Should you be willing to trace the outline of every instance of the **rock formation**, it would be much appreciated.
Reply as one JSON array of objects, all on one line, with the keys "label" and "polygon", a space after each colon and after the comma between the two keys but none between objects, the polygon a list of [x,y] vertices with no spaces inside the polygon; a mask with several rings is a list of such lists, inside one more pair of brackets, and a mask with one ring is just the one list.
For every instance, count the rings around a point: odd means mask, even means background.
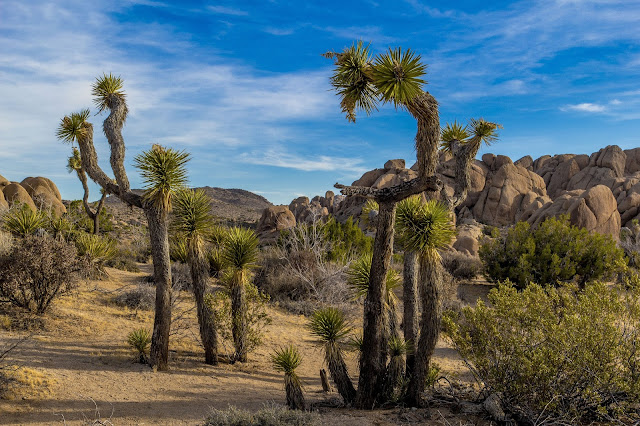
[{"label": "rock formation", "polygon": [[66,212],[66,208],[62,202],[60,193],[56,185],[50,179],[42,177],[27,177],[21,182],[10,182],[0,174],[0,210],[4,210],[17,203],[28,205],[34,212],[37,208],[44,209],[51,209],[55,215],[60,216]]},{"label": "rock formation", "polygon": [[289,208],[284,205],[278,205],[265,208],[257,226],[257,232],[262,241],[275,241],[278,237],[280,231],[292,228],[296,226],[296,221],[295,217]]}]

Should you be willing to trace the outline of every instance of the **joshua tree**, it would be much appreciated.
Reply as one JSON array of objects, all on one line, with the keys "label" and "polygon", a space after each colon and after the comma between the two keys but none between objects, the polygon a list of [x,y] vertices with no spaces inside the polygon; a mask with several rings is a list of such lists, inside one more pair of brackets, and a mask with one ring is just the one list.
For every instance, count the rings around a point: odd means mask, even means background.
[{"label": "joshua tree", "polygon": [[[403,376],[404,378],[404,356],[408,355],[411,351],[410,345],[400,337],[394,336],[389,339],[389,352],[390,360],[387,366],[385,374],[384,388],[383,392],[385,399],[389,400],[393,399],[396,388],[401,387]],[[402,395],[402,388],[398,394]]]},{"label": "joshua tree", "polygon": [[[391,49],[373,58],[368,47],[359,42],[340,52],[328,52],[325,56],[334,60],[335,67],[331,82],[341,100],[341,107],[348,120],[355,122],[357,109],[369,114],[376,110],[379,103],[392,103],[396,108],[405,109],[417,120],[417,131],[415,142],[419,177],[395,186],[379,189],[367,187],[348,187],[336,184],[344,195],[363,195],[373,199],[379,204],[369,288],[365,302],[363,324],[363,348],[356,406],[360,408],[371,408],[376,404],[378,395],[381,395],[381,381],[386,363],[387,353],[382,349],[387,347],[383,330],[383,301],[384,285],[392,253],[396,204],[409,196],[423,192],[440,192],[443,188],[442,182],[435,176],[440,140],[440,128],[437,100],[423,89],[426,66],[421,63],[420,56],[409,50]],[[447,143],[456,159],[456,187],[453,199],[441,194],[451,209],[465,199],[470,182],[469,174],[470,164],[477,152],[479,145],[466,140],[452,139]],[[497,128],[495,124],[482,121],[482,128]]]},{"label": "joshua tree", "polygon": [[352,403],[356,395],[356,391],[349,376],[346,364],[343,358],[341,344],[343,339],[350,333],[351,329],[342,312],[335,308],[329,307],[317,311],[313,314],[308,325],[311,334],[317,337],[324,349],[325,355],[325,361],[338,391],[343,398],[346,404]]},{"label": "joshua tree", "polygon": [[[98,159],[93,140],[93,125],[87,121],[88,115],[82,113],[75,113],[85,118],[77,123],[76,140],[79,146],[82,168],[105,192],[116,195],[127,204],[143,209],[148,223],[156,287],[156,300],[154,326],[150,354],[150,364],[160,370],[166,370],[168,366],[168,346],[171,321],[171,278],[168,237],[168,214],[171,207],[172,192],[186,184],[185,164],[189,157],[186,153],[157,146],[137,157],[136,162],[142,171],[146,186],[146,192],[141,196],[131,191],[124,166],[125,146],[121,131],[128,112],[122,79],[109,74],[97,78],[92,88],[95,103],[101,113],[107,108],[110,112],[104,121],[103,129],[110,146],[110,163],[115,179],[111,179],[98,164]],[[59,137],[70,128],[74,129],[73,114],[62,119],[58,131]]]},{"label": "joshua tree", "polygon": [[287,405],[292,409],[305,410],[305,403],[300,380],[294,370],[300,365],[302,358],[298,350],[295,346],[291,345],[276,350],[271,356],[272,362],[276,370],[283,372],[285,375],[285,386]]},{"label": "joshua tree", "polygon": [[211,228],[213,221],[210,211],[210,199],[203,190],[182,190],[177,193],[174,203],[174,226],[179,235],[185,238],[188,249],[187,260],[190,266],[191,276],[196,303],[200,334],[205,353],[205,363],[214,365],[218,363],[217,354],[217,333],[213,313],[205,301],[205,297],[209,276],[209,264],[203,248],[204,242],[204,236]]},{"label": "joshua tree", "polygon": [[102,195],[94,212],[89,203],[89,188],[87,182],[87,177],[85,172],[82,168],[80,153],[76,147],[73,147],[72,154],[68,160],[67,169],[69,173],[76,172],[77,175],[82,184],[84,193],[83,194],[83,204],[85,211],[93,223],[93,234],[99,234],[99,217],[101,212],[107,195],[106,191],[102,190]]},{"label": "joshua tree", "polygon": [[259,240],[252,230],[241,228],[233,228],[228,231],[222,255],[225,264],[228,269],[227,282],[230,288],[231,298],[232,324],[232,331],[235,349],[234,360],[243,362],[247,361],[247,335],[248,331],[247,318],[246,284],[250,281],[250,269],[254,267],[257,260]]},{"label": "joshua tree", "polygon": [[420,324],[420,334],[416,347],[414,371],[410,378],[407,400],[409,404],[414,406],[420,404],[420,396],[424,388],[430,360],[438,340],[441,318],[439,288],[442,284],[441,269],[441,259],[439,251],[450,244],[455,235],[455,227],[452,221],[451,213],[447,206],[439,201],[433,200],[424,203],[421,197],[412,197],[398,203],[397,222],[398,231],[402,244],[408,249],[417,253],[419,258],[419,290],[422,308]]}]

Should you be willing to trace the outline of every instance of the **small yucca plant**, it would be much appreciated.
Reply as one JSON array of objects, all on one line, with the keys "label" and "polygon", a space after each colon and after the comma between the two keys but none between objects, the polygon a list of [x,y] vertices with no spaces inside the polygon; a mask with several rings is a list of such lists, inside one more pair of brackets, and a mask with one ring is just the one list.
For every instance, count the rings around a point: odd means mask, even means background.
[{"label": "small yucca plant", "polygon": [[349,376],[345,361],[342,354],[341,345],[351,331],[351,327],[349,323],[346,319],[343,312],[333,307],[328,307],[314,312],[307,326],[312,335],[318,338],[325,352],[325,360],[337,389],[340,394],[343,398],[346,404],[350,403],[354,400],[356,392]]},{"label": "small yucca plant", "polygon": [[209,272],[212,277],[219,278],[224,268],[224,261],[221,250],[217,248],[213,248],[207,252],[207,258],[209,265]]},{"label": "small yucca plant", "polygon": [[93,234],[81,233],[76,240],[76,246],[79,256],[86,256],[99,274],[106,274],[105,267],[106,262],[112,259],[116,256],[117,252],[115,241]]},{"label": "small yucca plant", "polygon": [[301,382],[295,370],[302,362],[302,358],[297,348],[293,345],[289,345],[275,350],[271,357],[272,364],[276,370],[285,373],[285,386],[287,405],[292,409],[305,410],[305,405],[304,396],[302,390]]},{"label": "small yucca plant", "polygon": [[187,243],[184,239],[178,238],[172,238],[170,241],[170,259],[175,262],[187,263],[188,259],[188,247]]},{"label": "small yucca plant", "polygon": [[390,359],[386,369],[383,393],[386,399],[393,400],[399,400],[406,390],[404,388],[407,383],[404,379],[404,365],[405,367],[404,357],[411,349],[410,345],[401,338],[394,335],[388,342]]},{"label": "small yucca plant", "polygon": [[74,226],[63,216],[59,217],[51,216],[49,223],[49,228],[55,238],[61,240],[66,240],[68,236],[71,232]]},{"label": "small yucca plant", "polygon": [[151,335],[145,328],[141,328],[133,331],[129,333],[127,340],[128,344],[135,350],[137,351],[138,361],[145,364],[148,363],[147,356],[151,342]]},{"label": "small yucca plant", "polygon": [[23,205],[13,209],[4,218],[4,228],[9,232],[15,236],[22,237],[33,234],[38,230],[46,228],[47,222],[47,217],[41,210],[32,210],[27,205]]}]

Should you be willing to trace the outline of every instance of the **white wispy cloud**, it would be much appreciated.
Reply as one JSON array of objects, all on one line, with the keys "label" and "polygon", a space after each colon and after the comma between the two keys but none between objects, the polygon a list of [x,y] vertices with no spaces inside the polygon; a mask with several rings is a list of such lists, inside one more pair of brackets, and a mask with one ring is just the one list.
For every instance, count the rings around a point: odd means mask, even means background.
[{"label": "white wispy cloud", "polygon": [[238,16],[247,16],[249,12],[239,9],[230,7],[220,6],[208,6],[207,9],[213,13],[229,15]]},{"label": "white wispy cloud", "polygon": [[292,169],[308,172],[321,171],[340,171],[341,173],[356,174],[360,174],[365,172],[368,168],[363,167],[363,160],[356,158],[335,157],[323,155],[305,157],[300,155],[288,153],[280,151],[268,151],[266,152],[253,152],[244,154],[240,157],[240,161],[250,164],[262,165]]},{"label": "white wispy cloud", "polygon": [[592,113],[601,113],[606,111],[606,107],[603,105],[592,103],[578,103],[580,104],[568,105],[561,108],[561,110],[566,111],[570,110],[572,111],[576,111]]}]

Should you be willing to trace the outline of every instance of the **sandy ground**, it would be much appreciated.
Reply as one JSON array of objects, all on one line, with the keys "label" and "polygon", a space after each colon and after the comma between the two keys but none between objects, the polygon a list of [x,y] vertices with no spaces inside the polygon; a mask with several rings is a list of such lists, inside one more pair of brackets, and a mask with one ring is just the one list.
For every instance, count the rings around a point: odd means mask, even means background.
[{"label": "sandy ground", "polygon": [[[211,408],[225,409],[230,405],[255,410],[270,402],[285,404],[282,375],[274,370],[269,361],[269,354],[277,347],[291,343],[296,344],[302,352],[303,362],[298,371],[304,385],[307,400],[312,402],[333,399],[337,395],[321,393],[319,371],[322,367],[322,354],[305,328],[306,319],[275,308],[269,312],[274,322],[267,328],[264,345],[251,354],[248,362],[244,364],[209,366],[204,364],[196,336],[197,324],[194,311],[187,312],[187,328],[171,340],[170,372],[154,372],[147,366],[135,362],[134,355],[126,343],[126,334],[139,327],[152,328],[153,314],[148,311],[134,311],[114,305],[112,300],[118,289],[142,280],[150,272],[130,273],[109,268],[109,280],[85,282],[77,292],[58,301],[47,318],[45,328],[37,331],[13,352],[9,362],[28,369],[41,378],[44,385],[22,390],[11,400],[0,400],[0,424],[50,425],[55,424],[88,424],[97,418],[108,419],[115,425],[142,425],[146,424],[187,425],[201,424]],[[449,425],[486,423],[478,419],[468,419],[454,415],[444,409],[432,410],[429,420],[422,411],[405,413],[399,409],[368,412],[343,409],[323,409],[323,424],[366,425],[391,425],[410,420],[415,423]],[[469,380],[469,374],[454,350],[441,340],[436,350],[435,359],[448,377]],[[486,288],[474,285],[457,290],[462,299],[473,299],[486,295]],[[357,378],[357,365],[354,353],[348,353],[347,358],[352,377]],[[182,309],[193,305],[193,298],[186,292],[182,292],[180,299]],[[25,334],[0,330],[0,339],[14,340]],[[223,353],[232,351],[228,346],[221,348]]]}]

